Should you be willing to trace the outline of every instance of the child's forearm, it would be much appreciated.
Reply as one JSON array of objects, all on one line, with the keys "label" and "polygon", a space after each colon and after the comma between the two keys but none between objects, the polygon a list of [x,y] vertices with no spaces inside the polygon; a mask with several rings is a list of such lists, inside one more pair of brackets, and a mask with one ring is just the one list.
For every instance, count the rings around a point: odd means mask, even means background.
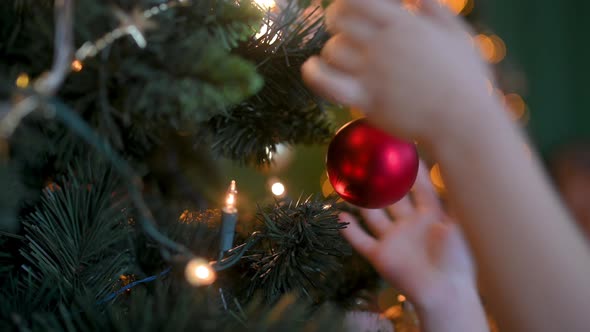
[{"label": "child's forearm", "polygon": [[548,183],[538,162],[525,151],[525,139],[504,113],[504,109],[493,101],[486,101],[484,110],[474,111],[463,119],[447,128],[446,133],[426,142],[432,153],[440,163],[448,190],[450,201],[457,213],[476,258],[484,286],[494,312],[509,331],[582,331],[590,326],[590,316],[586,313],[590,305],[590,250]]},{"label": "child's forearm", "polygon": [[455,332],[459,331],[480,332],[484,332],[489,331],[489,325],[475,285],[471,284],[459,284],[444,290],[444,302],[431,305],[416,305],[422,331],[427,332]]}]

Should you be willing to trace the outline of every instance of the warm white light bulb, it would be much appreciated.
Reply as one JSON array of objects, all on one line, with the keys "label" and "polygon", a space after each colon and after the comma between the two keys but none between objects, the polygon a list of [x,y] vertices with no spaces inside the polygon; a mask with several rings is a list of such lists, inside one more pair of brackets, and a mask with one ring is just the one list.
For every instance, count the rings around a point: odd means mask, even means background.
[{"label": "warm white light bulb", "polygon": [[209,268],[205,266],[198,266],[195,270],[195,276],[200,279],[208,279],[211,273]]},{"label": "warm white light bulb", "polygon": [[276,196],[282,196],[285,192],[285,186],[280,182],[275,182],[271,187],[271,189],[272,193]]},{"label": "warm white light bulb", "polygon": [[208,261],[200,258],[194,258],[188,262],[185,271],[185,276],[187,280],[191,285],[198,286],[209,285],[216,281],[216,274],[214,270],[211,266]]},{"label": "warm white light bulb", "polygon": [[233,194],[228,194],[226,201],[226,204],[229,206],[234,206],[235,204],[235,195]]},{"label": "warm white light bulb", "polygon": [[237,192],[236,185],[236,181],[232,180],[226,196],[225,207],[226,212],[231,213],[235,213],[236,207]]},{"label": "warm white light bulb", "polygon": [[276,4],[275,0],[255,0],[254,2],[259,6],[264,9],[271,9],[275,7],[276,5]]}]

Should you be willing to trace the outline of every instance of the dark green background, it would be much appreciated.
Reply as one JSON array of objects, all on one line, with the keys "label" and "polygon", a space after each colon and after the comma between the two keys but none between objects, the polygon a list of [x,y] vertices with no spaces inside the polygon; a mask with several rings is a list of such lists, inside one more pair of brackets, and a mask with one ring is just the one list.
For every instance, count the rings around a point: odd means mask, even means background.
[{"label": "dark green background", "polygon": [[530,108],[531,119],[529,129],[534,142],[543,154],[546,157],[562,146],[577,140],[590,140],[590,45],[590,28],[588,24],[590,17],[590,2],[579,0],[572,1],[552,0],[475,0],[476,7],[481,4],[486,23],[506,42],[508,49],[508,61],[514,62],[524,70],[528,84],[528,92],[525,96]]}]

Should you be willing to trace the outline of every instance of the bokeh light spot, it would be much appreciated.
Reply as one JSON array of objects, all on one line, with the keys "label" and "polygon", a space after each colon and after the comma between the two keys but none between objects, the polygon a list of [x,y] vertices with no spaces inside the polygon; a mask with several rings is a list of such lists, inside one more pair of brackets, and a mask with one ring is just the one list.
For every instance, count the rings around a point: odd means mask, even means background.
[{"label": "bokeh light spot", "polygon": [[29,76],[25,73],[21,73],[17,78],[15,83],[17,87],[22,88],[26,88],[29,84],[30,80]]},{"label": "bokeh light spot", "polygon": [[511,93],[504,96],[505,103],[511,115],[514,120],[519,120],[523,118],[526,112],[526,108],[527,108],[526,104],[521,96],[515,93]]},{"label": "bokeh light spot", "polygon": [[432,168],[430,172],[430,176],[432,184],[439,190],[444,190],[445,188],[445,184],[443,180],[439,164],[435,164]]}]

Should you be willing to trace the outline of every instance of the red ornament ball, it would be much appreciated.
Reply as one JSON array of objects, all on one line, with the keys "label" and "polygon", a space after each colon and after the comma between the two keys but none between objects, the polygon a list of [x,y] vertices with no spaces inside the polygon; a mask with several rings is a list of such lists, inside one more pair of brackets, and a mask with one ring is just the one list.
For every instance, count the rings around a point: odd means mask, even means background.
[{"label": "red ornament ball", "polygon": [[335,136],[329,146],[326,163],[329,180],[337,193],[346,201],[360,207],[374,209],[385,207],[396,202],[405,196],[411,189],[416,179],[419,165],[419,159],[416,147],[413,143],[394,138],[383,131],[370,125],[365,119],[359,119],[351,122],[342,127]]}]

